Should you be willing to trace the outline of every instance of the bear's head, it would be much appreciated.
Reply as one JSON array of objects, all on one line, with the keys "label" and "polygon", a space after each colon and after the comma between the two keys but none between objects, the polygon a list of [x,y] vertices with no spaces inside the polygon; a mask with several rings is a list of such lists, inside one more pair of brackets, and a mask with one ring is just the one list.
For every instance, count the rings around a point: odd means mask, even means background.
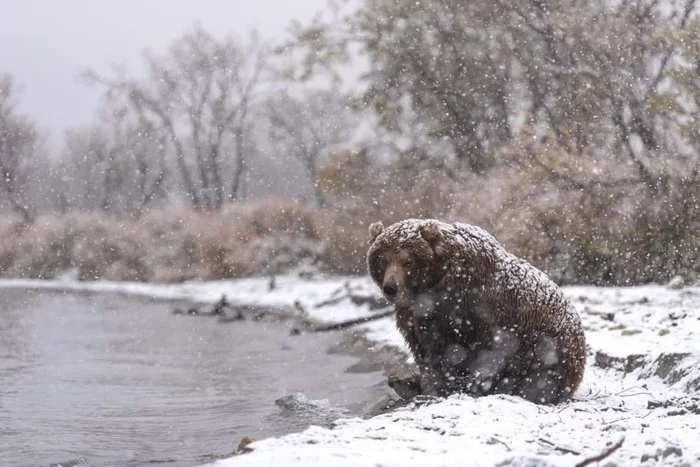
[{"label": "bear's head", "polygon": [[369,274],[388,300],[399,305],[410,305],[419,295],[428,291],[437,285],[446,274],[441,245],[443,235],[438,221],[428,220],[407,219],[385,228],[381,222],[375,222],[369,228],[370,244],[367,254],[367,262]]}]

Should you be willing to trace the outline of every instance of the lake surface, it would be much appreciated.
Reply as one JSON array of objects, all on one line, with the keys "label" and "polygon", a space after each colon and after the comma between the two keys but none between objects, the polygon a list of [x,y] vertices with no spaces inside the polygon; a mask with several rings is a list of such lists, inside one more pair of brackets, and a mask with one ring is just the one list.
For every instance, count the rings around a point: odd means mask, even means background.
[{"label": "lake surface", "polygon": [[128,466],[158,464],[172,466],[192,466],[207,460],[207,456],[231,453],[244,435],[257,439],[299,430],[313,423],[325,423],[338,416],[333,410],[313,412],[275,406],[275,399],[300,392],[312,399],[328,399],[332,406],[344,406],[357,415],[378,395],[376,385],[384,380],[380,373],[347,373],[343,371],[358,360],[354,358],[329,354],[326,350],[339,340],[339,334],[288,335],[291,322],[253,322],[217,323],[215,318],[172,315],[172,304],[110,294],[81,294],[0,288],[0,466],[44,466],[80,458],[94,466]]}]

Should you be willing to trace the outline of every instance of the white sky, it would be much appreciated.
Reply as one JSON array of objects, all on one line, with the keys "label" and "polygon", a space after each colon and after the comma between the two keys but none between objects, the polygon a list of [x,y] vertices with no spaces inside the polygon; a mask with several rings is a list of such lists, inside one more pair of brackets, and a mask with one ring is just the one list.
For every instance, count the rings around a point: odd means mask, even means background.
[{"label": "white sky", "polygon": [[79,73],[87,68],[108,73],[112,64],[125,64],[131,71],[140,68],[143,49],[147,47],[156,52],[164,51],[171,42],[187,31],[197,22],[219,37],[231,33],[244,37],[252,27],[258,29],[265,38],[283,38],[292,19],[308,20],[326,5],[326,0],[56,0],[0,0],[0,72],[10,72],[21,87],[20,109],[34,119],[43,130],[50,132],[52,145],[61,142],[64,129],[91,122],[99,94],[96,89],[87,87],[78,80]]}]

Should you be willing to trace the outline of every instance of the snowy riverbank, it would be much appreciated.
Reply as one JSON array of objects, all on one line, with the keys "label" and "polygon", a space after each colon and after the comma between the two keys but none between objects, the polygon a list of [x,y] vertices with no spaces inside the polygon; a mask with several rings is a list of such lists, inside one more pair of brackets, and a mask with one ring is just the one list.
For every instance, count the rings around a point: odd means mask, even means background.
[{"label": "snowy riverbank", "polygon": [[[513,397],[494,396],[477,399],[456,396],[419,407],[408,407],[367,420],[340,419],[332,430],[313,426],[301,433],[258,441],[248,446],[252,452],[214,463],[219,467],[230,465],[489,465],[575,465],[602,452],[624,438],[621,447],[604,460],[619,465],[700,465],[700,288],[694,286],[675,291],[659,285],[622,288],[568,287],[564,289],[581,314],[587,333],[590,360],[582,386],[572,401],[554,407],[538,406]],[[368,305],[354,305],[348,295],[348,289],[355,295],[375,294],[375,288],[367,278],[336,278],[325,280],[302,280],[292,277],[277,277],[272,285],[269,278],[173,285],[97,282],[0,280],[0,287],[34,287],[101,292],[119,292],[158,298],[214,302],[224,294],[235,304],[304,309],[311,319],[331,323],[372,315]],[[359,326],[376,345],[404,346],[391,317]]]}]

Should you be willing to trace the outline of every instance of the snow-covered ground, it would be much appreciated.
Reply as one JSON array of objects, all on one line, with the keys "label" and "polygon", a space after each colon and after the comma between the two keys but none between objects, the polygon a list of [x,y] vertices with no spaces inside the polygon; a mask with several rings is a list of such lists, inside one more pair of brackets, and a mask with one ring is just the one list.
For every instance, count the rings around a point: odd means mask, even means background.
[{"label": "snow-covered ground", "polygon": [[[662,285],[620,288],[568,287],[563,289],[582,315],[589,346],[589,364],[582,386],[572,401],[555,406],[538,406],[515,397],[493,396],[476,399],[458,396],[418,406],[413,405],[366,420],[355,418],[338,420],[332,429],[312,427],[300,433],[257,441],[249,445],[250,453],[215,462],[214,466],[266,465],[429,465],[574,466],[600,454],[622,440],[622,445],[599,465],[700,465],[700,287],[672,290]],[[173,285],[96,282],[0,280],[0,287],[35,287],[77,290],[121,292],[152,297],[213,302],[225,294],[232,303],[304,309],[310,318],[330,323],[372,315],[368,305],[355,306],[347,295],[375,295],[376,289],[367,278],[336,278],[324,280],[302,280],[292,277],[277,277],[272,288],[269,278]],[[405,348],[391,317],[359,326],[377,346],[387,345]]]}]

